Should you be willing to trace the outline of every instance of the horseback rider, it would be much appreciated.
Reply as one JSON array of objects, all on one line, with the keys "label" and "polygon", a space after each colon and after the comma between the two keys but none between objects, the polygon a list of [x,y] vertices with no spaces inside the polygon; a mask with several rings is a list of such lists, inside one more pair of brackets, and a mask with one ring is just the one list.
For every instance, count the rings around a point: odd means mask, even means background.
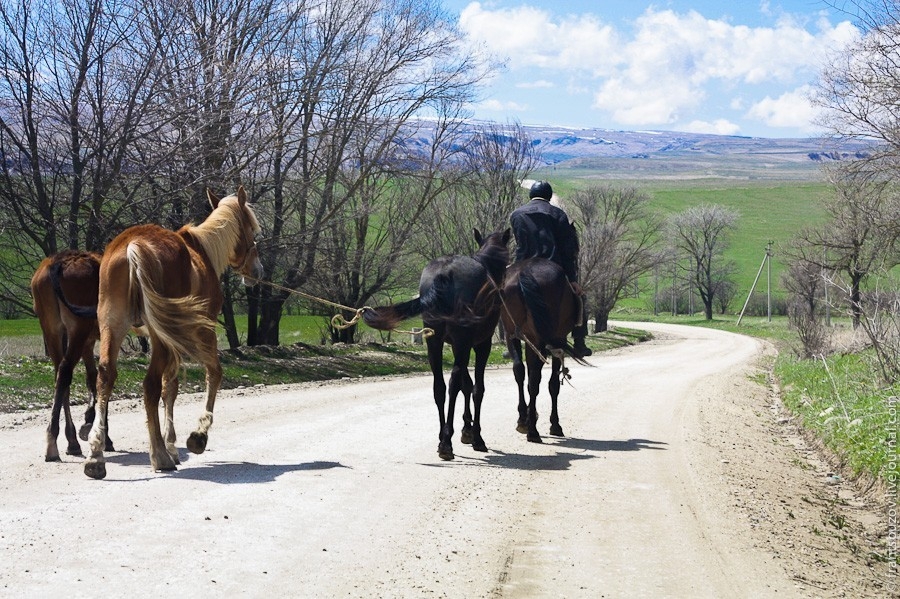
[{"label": "horseback rider", "polygon": [[[553,192],[551,185],[545,181],[537,181],[531,185],[529,193],[530,202],[513,211],[510,217],[511,226],[517,243],[515,258],[516,262],[529,258],[538,257],[549,259],[562,267],[576,295],[583,297],[583,291],[578,283],[578,262],[579,244],[576,230],[564,210],[551,203]],[[581,323],[576,325],[572,331],[575,353],[580,357],[590,356],[593,352],[584,344],[587,333],[587,318],[581,317]]]}]

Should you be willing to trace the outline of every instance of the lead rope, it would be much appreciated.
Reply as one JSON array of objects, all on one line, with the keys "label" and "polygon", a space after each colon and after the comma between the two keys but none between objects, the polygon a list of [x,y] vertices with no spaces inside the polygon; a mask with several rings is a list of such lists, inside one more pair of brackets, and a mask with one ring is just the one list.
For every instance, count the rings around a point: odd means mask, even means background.
[{"label": "lead rope", "polygon": [[[283,286],[273,282],[247,278],[258,284],[263,284],[276,289],[302,297],[306,299],[341,309],[350,312],[354,312],[354,316],[349,321],[340,313],[334,315],[330,320],[331,324],[335,329],[342,330],[347,329],[358,323],[366,310],[374,309],[368,305],[361,308],[354,308],[328,300],[294,289]],[[426,327],[418,331],[410,330],[392,329],[396,333],[422,334],[424,339],[434,335],[434,330],[430,328]]]}]

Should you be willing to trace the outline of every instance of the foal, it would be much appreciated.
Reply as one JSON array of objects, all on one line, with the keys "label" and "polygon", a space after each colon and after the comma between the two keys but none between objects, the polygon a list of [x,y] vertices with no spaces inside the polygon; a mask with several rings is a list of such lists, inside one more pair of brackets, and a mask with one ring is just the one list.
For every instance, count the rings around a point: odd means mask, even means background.
[{"label": "foal", "polygon": [[[100,255],[92,252],[65,250],[44,259],[35,271],[30,283],[34,311],[40,323],[46,351],[54,365],[55,383],[51,420],[47,430],[45,458],[46,462],[61,461],[57,443],[61,411],[65,418],[65,435],[68,443],[66,454],[76,456],[83,455],[76,433],[70,407],[70,389],[74,369],[80,359],[84,362],[90,399],[81,433],[84,440],[94,418],[97,389],[97,369],[93,352],[99,333],[95,311],[84,313],[78,306],[96,307],[99,281]],[[114,451],[112,442],[107,438],[106,451]]]}]

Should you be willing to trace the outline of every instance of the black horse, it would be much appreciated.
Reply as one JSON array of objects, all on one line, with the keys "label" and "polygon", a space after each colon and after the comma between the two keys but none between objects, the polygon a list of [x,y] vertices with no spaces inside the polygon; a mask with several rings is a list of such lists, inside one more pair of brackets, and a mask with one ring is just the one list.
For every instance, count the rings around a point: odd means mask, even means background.
[{"label": "black horse", "polygon": [[[471,443],[474,450],[483,452],[488,450],[481,434],[480,415],[484,389],[484,372],[491,348],[492,338],[500,316],[500,301],[498,289],[509,261],[510,229],[483,237],[477,229],[473,231],[480,248],[472,257],[455,255],[437,258],[426,266],[420,278],[419,297],[399,304],[368,309],[363,314],[364,321],[373,328],[387,330],[395,328],[401,321],[421,314],[424,326],[434,331],[426,339],[429,361],[434,379],[433,387],[434,399],[438,409],[440,426],[438,454],[443,460],[452,460],[454,456],[452,445],[454,411],[457,395],[461,391],[465,398],[461,443]],[[444,381],[442,363],[443,346],[446,341],[452,348],[454,363],[449,379],[449,404],[445,418],[444,405],[448,389]],[[474,384],[468,372],[470,353],[475,350]],[[469,398],[474,398],[474,418],[469,409]]]},{"label": "black horse", "polygon": [[[548,354],[551,358],[551,376],[548,385],[552,403],[550,435],[565,436],[558,418],[557,401],[560,389],[564,354],[568,355],[581,364],[589,365],[575,354],[567,338],[581,312],[581,302],[574,292],[561,267],[552,261],[541,258],[532,258],[515,263],[507,270],[502,290],[503,303],[502,320],[508,346],[513,362],[513,370],[519,393],[517,431],[527,434],[528,441],[540,443],[542,439],[536,428],[537,419],[536,400],[540,388],[542,368]],[[526,368],[522,359],[522,340],[526,342],[525,356],[527,365],[529,404],[525,404],[524,387]]]}]

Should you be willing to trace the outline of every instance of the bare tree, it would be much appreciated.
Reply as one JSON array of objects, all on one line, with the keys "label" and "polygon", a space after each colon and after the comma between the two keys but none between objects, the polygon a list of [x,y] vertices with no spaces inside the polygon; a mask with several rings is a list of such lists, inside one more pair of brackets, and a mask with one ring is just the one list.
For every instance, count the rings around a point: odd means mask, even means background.
[{"label": "bare tree", "polygon": [[449,176],[451,180],[446,193],[429,208],[427,216],[429,227],[417,239],[422,259],[431,259],[440,255],[470,254],[473,248],[472,231],[475,227],[484,233],[509,227],[509,216],[522,202],[524,198],[520,184],[539,163],[540,156],[527,133],[519,123],[498,124],[490,123],[467,128],[457,140],[462,149],[461,153],[453,158],[452,167],[442,170],[442,176]]},{"label": "bare tree", "polygon": [[616,187],[608,185],[595,185],[575,191],[567,201],[567,207],[575,222],[580,228],[579,280],[587,296],[587,303],[595,318],[595,332],[607,331],[609,315],[619,299],[626,290],[638,284],[641,277],[651,271],[657,263],[663,221],[649,210],[649,196],[632,186]]},{"label": "bare tree", "polygon": [[823,109],[819,122],[838,138],[863,140],[871,146],[871,153],[855,157],[866,163],[865,169],[870,172],[896,169],[900,158],[900,132],[898,108],[900,104],[900,72],[897,68],[900,57],[900,4],[892,0],[850,0],[830,3],[835,8],[852,16],[863,34],[846,47],[832,53],[820,76],[812,100]]},{"label": "bare tree", "polygon": [[[411,174],[402,159],[409,151],[398,140],[407,140],[418,116],[436,117],[439,131],[452,131],[461,109],[473,96],[475,83],[484,75],[481,63],[462,47],[461,37],[436,3],[410,0],[328,0],[308,9],[303,16],[304,35],[295,36],[268,68],[273,77],[269,102],[272,118],[270,183],[274,200],[271,205],[273,227],[264,244],[267,278],[281,287],[276,290],[264,285],[259,294],[259,325],[254,343],[277,344],[280,313],[292,290],[307,284],[324,263],[316,250],[335,243],[322,241],[327,234],[333,239],[350,230],[342,228],[354,221],[354,237],[368,242],[379,237],[369,226],[380,222],[379,209],[395,210],[397,197],[385,183]],[[442,183],[434,177],[434,167],[443,160],[440,155],[429,155],[426,169],[411,173],[428,183],[412,187],[422,205],[408,213],[414,215],[431,201]],[[361,302],[379,286],[359,286]],[[331,264],[333,268],[360,269],[360,262]],[[401,242],[405,234],[398,222],[395,239]]]},{"label": "bare tree", "polygon": [[900,235],[897,224],[900,213],[900,199],[890,181],[873,177],[871,172],[859,171],[858,164],[834,170],[830,175],[836,193],[824,204],[829,220],[823,226],[806,228],[798,233],[795,243],[787,249],[792,257],[847,278],[840,286],[848,290],[848,301],[854,328],[859,326],[863,310],[863,284],[869,273],[893,266],[897,261],[897,242]]},{"label": "bare tree", "polygon": [[788,306],[788,316],[790,324],[798,334],[801,347],[797,354],[804,358],[815,358],[828,352],[828,330],[823,322],[825,309],[825,287],[827,283],[826,274],[820,266],[801,259],[791,262],[782,277],[782,283],[790,295]]},{"label": "bare tree", "polygon": [[62,2],[0,3],[0,151],[5,156],[0,171],[0,197],[4,250],[2,284],[9,295],[23,297],[16,274],[26,273],[44,256],[65,248],[102,249],[107,239],[144,208],[135,200],[155,165],[136,159],[136,149],[160,119],[152,99],[158,89],[161,40],[143,34],[140,16],[132,4],[115,0],[66,0]]},{"label": "bare tree", "polygon": [[723,254],[728,242],[728,234],[734,227],[739,216],[737,212],[719,205],[701,205],[689,209],[671,218],[669,225],[674,245],[681,254],[686,256],[689,262],[688,271],[692,283],[695,287],[704,305],[704,312],[707,320],[712,320],[716,293],[729,270],[725,268]]}]

